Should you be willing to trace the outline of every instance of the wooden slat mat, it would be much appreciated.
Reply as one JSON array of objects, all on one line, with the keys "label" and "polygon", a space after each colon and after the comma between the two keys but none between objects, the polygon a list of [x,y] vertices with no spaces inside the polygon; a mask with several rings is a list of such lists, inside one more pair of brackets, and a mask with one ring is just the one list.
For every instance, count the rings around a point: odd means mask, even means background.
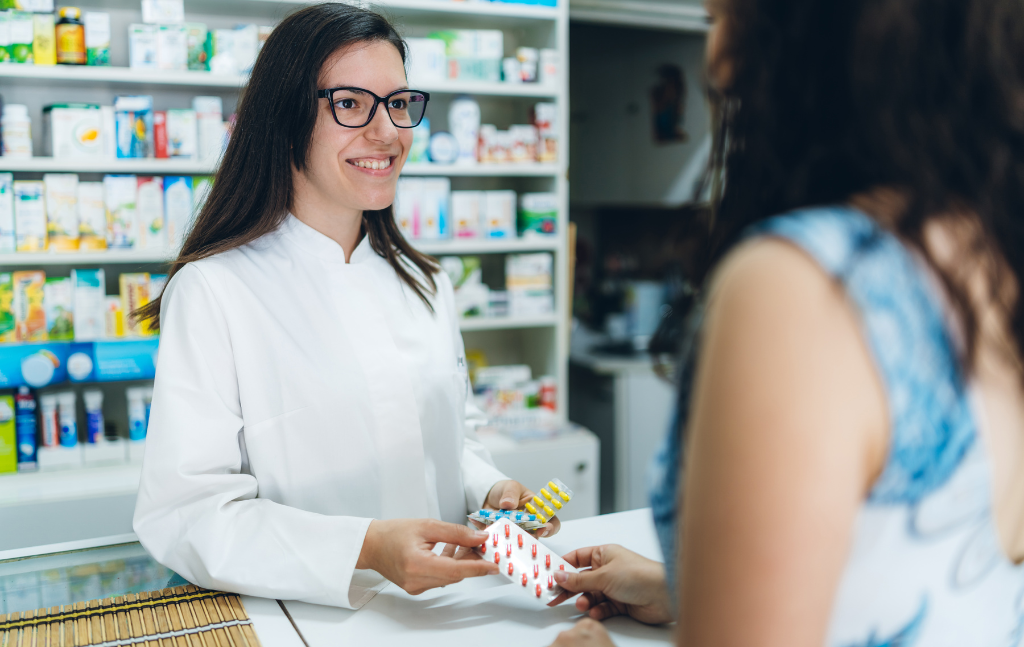
[{"label": "wooden slat mat", "polygon": [[113,647],[145,644],[149,647],[260,647],[260,643],[239,597],[233,594],[206,590],[190,585],[185,587],[148,592],[4,615],[0,613],[0,647]]}]

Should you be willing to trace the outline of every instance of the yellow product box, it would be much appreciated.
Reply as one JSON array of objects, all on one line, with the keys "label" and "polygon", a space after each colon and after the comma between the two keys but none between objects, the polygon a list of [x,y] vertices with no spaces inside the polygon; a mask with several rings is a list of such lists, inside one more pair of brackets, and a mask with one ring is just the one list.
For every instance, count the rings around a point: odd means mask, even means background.
[{"label": "yellow product box", "polygon": [[100,182],[78,182],[78,205],[79,249],[83,251],[107,250],[106,231],[107,227],[104,185]]},{"label": "yellow product box", "polygon": [[9,394],[0,396],[0,474],[17,472],[17,456],[16,433],[13,396]]},{"label": "yellow product box", "polygon": [[44,341],[48,340],[44,302],[45,271],[21,271],[13,273],[13,304],[14,308],[16,340],[21,342],[34,341]]},{"label": "yellow product box", "polygon": [[124,273],[119,276],[121,309],[124,322],[124,335],[129,336],[145,336],[146,332],[137,320],[132,315],[136,310],[148,304],[149,300],[150,277],[149,273]]},{"label": "yellow product box", "polygon": [[56,39],[54,15],[50,13],[35,13],[33,17],[33,56],[35,65],[56,65]]},{"label": "yellow product box", "polygon": [[13,305],[14,291],[13,286],[13,275],[9,272],[0,273],[0,343],[11,342],[16,341],[14,308]]},{"label": "yellow product box", "polygon": [[125,337],[125,325],[120,296],[105,296],[105,336],[111,339]]}]

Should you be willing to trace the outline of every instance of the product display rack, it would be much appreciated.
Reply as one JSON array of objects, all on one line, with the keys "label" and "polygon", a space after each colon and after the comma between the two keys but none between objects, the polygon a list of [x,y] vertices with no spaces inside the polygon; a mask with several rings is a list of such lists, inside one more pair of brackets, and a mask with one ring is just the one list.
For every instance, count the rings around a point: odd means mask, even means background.
[{"label": "product display rack", "polygon": [[[522,363],[532,366],[535,375],[553,375],[557,380],[559,417],[567,417],[567,365],[569,332],[568,167],[568,0],[555,7],[510,3],[437,0],[386,0],[360,4],[384,11],[406,36],[423,36],[429,30],[454,28],[501,29],[505,34],[505,55],[513,54],[517,45],[558,50],[558,84],[475,83],[451,81],[409,84],[434,94],[428,112],[435,130],[446,130],[447,104],[459,93],[479,98],[483,123],[495,123],[500,128],[527,121],[530,106],[540,100],[558,104],[558,163],[455,166],[408,164],[402,175],[451,177],[455,189],[514,189],[518,192],[549,191],[558,195],[557,234],[549,238],[484,239],[411,241],[417,248],[431,255],[488,255],[498,257],[510,253],[551,252],[554,256],[555,313],[535,317],[466,318],[461,324],[467,348],[485,350],[491,364]],[[68,100],[108,104],[115,94],[153,94],[158,109],[188,106],[192,95],[215,94],[225,98],[225,115],[231,113],[245,79],[241,76],[194,72],[140,71],[128,69],[126,47],[119,53],[112,42],[112,67],[26,66],[0,63],[0,82],[5,103],[28,103],[35,128],[41,130],[41,106]],[[139,465],[127,465],[0,476],[0,508],[75,500],[84,505],[100,498],[134,493],[138,483]],[[210,163],[161,159],[65,161],[42,157],[19,160],[0,157],[0,172],[15,172],[15,179],[38,179],[44,172],[76,172],[94,180],[106,173],[135,173],[141,175],[210,175],[216,170]],[[73,267],[108,267],[108,274],[124,271],[167,271],[168,251],[112,250],[104,252],[0,254],[0,271],[37,267],[64,276]],[[185,0],[186,21],[206,22],[213,29],[241,23],[273,24],[306,1],[276,0]],[[138,0],[100,0],[82,5],[84,10],[97,9],[112,12],[114,39],[126,40],[125,26],[141,17]],[[35,133],[35,151],[42,151],[41,138]]]}]

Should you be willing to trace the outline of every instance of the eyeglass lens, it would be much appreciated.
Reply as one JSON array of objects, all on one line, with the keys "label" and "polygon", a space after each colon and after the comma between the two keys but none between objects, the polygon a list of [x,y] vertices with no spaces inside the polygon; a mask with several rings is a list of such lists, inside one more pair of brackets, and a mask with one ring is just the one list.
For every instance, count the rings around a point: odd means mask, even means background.
[{"label": "eyeglass lens", "polygon": [[[334,112],[339,123],[345,126],[358,127],[365,125],[369,120],[371,111],[376,101],[374,96],[366,92],[352,89],[341,89],[333,92]],[[427,102],[424,94],[414,91],[392,94],[385,103],[387,110],[394,125],[408,128],[418,125],[424,114]]]}]

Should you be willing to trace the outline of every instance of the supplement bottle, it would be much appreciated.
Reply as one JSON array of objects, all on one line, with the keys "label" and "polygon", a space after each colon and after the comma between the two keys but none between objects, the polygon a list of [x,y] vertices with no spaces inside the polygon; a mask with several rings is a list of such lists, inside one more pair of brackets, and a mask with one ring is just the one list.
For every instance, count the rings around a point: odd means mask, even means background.
[{"label": "supplement bottle", "polygon": [[81,19],[81,10],[76,7],[64,7],[59,10],[59,19],[56,25],[56,59],[58,64],[83,65],[87,63],[87,55],[84,24]]},{"label": "supplement bottle", "polygon": [[0,118],[0,128],[2,128],[3,156],[17,158],[32,158],[31,122],[27,106],[19,104],[5,104],[3,108],[3,112]]}]

